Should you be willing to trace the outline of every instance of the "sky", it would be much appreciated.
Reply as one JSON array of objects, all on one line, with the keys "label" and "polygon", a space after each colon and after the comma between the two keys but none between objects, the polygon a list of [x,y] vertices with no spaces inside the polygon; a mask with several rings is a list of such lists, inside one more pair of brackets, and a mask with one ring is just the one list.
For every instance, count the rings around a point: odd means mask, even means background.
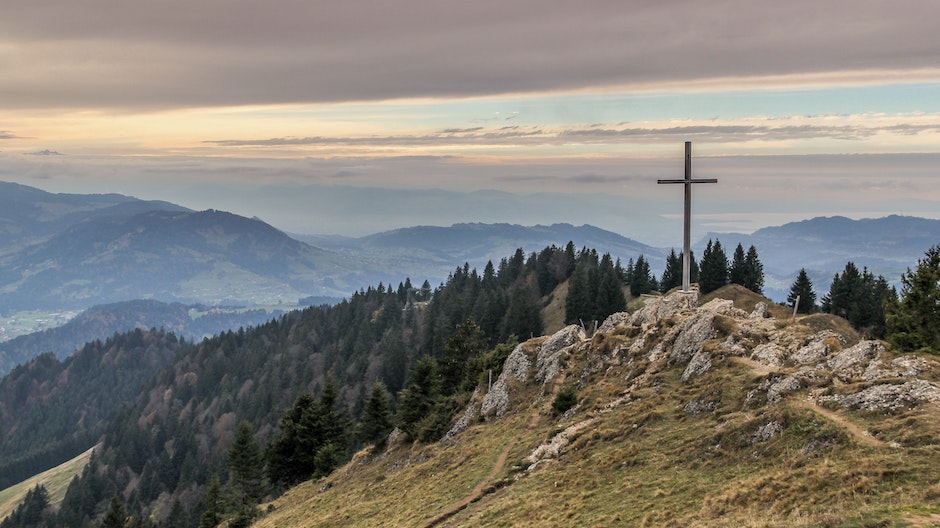
[{"label": "sky", "polygon": [[693,141],[693,177],[718,178],[718,184],[695,186],[693,232],[742,231],[817,216],[875,217],[896,214],[940,218],[940,39],[935,37],[940,5],[936,0],[787,0],[629,0],[397,1],[245,0],[4,0],[0,35],[0,178],[53,192],[118,193],[259,217],[288,232],[358,236],[410,225],[448,225],[455,222],[590,223],[658,246],[681,242],[681,186],[656,186],[657,178],[682,178],[684,141]]}]

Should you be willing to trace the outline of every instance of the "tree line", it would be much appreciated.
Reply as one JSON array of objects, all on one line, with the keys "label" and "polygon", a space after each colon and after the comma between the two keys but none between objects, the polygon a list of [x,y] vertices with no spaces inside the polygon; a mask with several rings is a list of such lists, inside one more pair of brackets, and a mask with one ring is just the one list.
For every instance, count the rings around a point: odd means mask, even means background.
[{"label": "tree line", "polygon": [[886,339],[896,348],[903,351],[923,350],[934,353],[940,351],[940,245],[928,249],[913,270],[909,268],[900,278],[901,292],[890,286],[883,276],[876,276],[865,267],[860,270],[853,262],[848,262],[842,272],[834,275],[829,291],[822,298],[820,304],[816,305],[817,295],[805,268],[801,269],[790,289],[787,301],[791,306],[795,304],[798,313],[812,313],[818,311],[843,317],[854,327],[868,337]]}]

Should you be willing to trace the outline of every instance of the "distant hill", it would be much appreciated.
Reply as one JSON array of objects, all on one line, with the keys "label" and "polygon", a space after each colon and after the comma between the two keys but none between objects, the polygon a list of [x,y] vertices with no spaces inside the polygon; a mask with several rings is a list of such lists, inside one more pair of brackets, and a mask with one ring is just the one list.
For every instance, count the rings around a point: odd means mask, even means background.
[{"label": "distant hill", "polygon": [[517,248],[523,248],[526,253],[539,251],[551,244],[562,248],[571,240],[579,250],[583,247],[593,248],[621,259],[625,267],[628,260],[643,255],[659,268],[666,254],[663,250],[590,225],[575,226],[563,223],[548,225],[525,226],[501,223],[497,224],[463,223],[447,227],[421,226],[392,230],[358,238],[309,235],[292,235],[315,246],[350,255],[361,261],[380,263],[387,269],[399,270],[399,275],[414,278],[431,278],[435,283],[444,280],[455,267],[466,263],[481,270],[489,260],[498,265],[499,260],[513,254]]},{"label": "distant hill", "polygon": [[278,311],[272,313],[261,309],[247,309],[212,307],[174,303],[165,303],[153,300],[136,300],[95,306],[84,311],[64,325],[39,332],[18,337],[0,344],[0,376],[4,375],[17,365],[22,364],[43,353],[51,352],[61,361],[88,342],[137,329],[147,330],[153,328],[162,329],[189,340],[200,340],[227,330],[259,325],[279,316],[283,313]]},{"label": "distant hill", "polygon": [[77,223],[108,216],[125,216],[153,210],[174,211],[181,212],[189,209],[170,203],[159,201],[146,201],[117,194],[80,195],[76,194],[53,194],[35,188],[8,182],[0,182],[0,255],[18,249],[21,245],[34,243],[60,232]]},{"label": "distant hill", "polygon": [[695,246],[696,255],[700,255],[708,239],[719,239],[730,259],[736,245],[740,243],[746,248],[753,244],[757,248],[769,280],[765,292],[777,301],[784,298],[800,268],[806,268],[820,297],[827,292],[833,275],[842,271],[848,261],[854,262],[860,269],[864,266],[876,275],[884,275],[887,280],[896,283],[905,269],[915,267],[918,259],[923,257],[926,250],[940,242],[940,220],[891,215],[883,218],[855,220],[843,217],[820,217],[775,227],[762,228],[749,235],[736,233],[710,233]]},{"label": "distant hill", "polygon": [[142,213],[94,216],[78,222],[42,241],[25,247],[0,259],[0,310],[23,309],[72,309],[107,303],[144,298],[215,305],[254,305],[293,301],[309,295],[343,296],[372,277],[366,267],[354,265],[342,256],[313,247],[293,239],[261,221],[212,210],[202,212],[150,210]]}]

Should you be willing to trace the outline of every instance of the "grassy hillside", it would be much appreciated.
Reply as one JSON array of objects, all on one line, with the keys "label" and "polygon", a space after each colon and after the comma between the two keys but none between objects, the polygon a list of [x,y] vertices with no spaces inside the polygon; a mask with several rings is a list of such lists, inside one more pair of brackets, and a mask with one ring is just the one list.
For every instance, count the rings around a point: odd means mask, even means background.
[{"label": "grassy hillside", "polygon": [[61,503],[67,488],[72,479],[81,472],[94,450],[92,448],[69,461],[32,477],[20,483],[0,491],[0,520],[6,518],[22,500],[28,491],[38,485],[43,485],[49,493],[50,504],[55,508]]},{"label": "grassy hillside", "polygon": [[[269,512],[256,527],[340,526],[940,526],[940,404],[936,403],[940,365],[934,358],[900,359],[888,349],[858,362],[852,352],[878,344],[860,343],[852,333],[839,334],[830,323],[820,334],[818,317],[794,320],[750,318],[746,312],[715,301],[710,315],[703,309],[674,311],[659,319],[611,326],[563,352],[560,373],[543,384],[535,381],[536,357],[545,338],[524,343],[521,351],[532,365],[524,382],[510,383],[508,412],[501,418],[474,419],[469,428],[449,441],[430,445],[392,444],[386,452],[374,454],[364,451],[329,477],[297,487],[268,507]],[[863,410],[836,403],[877,388],[900,388],[911,379],[911,372],[877,374],[874,369],[915,362],[918,376],[933,397],[885,400],[899,405],[888,410]],[[551,411],[556,393],[573,388],[580,404],[560,417]],[[703,332],[691,360],[680,351],[696,328]],[[709,359],[709,366],[691,377],[687,375],[700,357]],[[764,353],[774,345],[783,351],[779,361]],[[807,359],[810,350],[822,350],[820,357]],[[797,387],[779,383],[790,379],[798,380]]]}]

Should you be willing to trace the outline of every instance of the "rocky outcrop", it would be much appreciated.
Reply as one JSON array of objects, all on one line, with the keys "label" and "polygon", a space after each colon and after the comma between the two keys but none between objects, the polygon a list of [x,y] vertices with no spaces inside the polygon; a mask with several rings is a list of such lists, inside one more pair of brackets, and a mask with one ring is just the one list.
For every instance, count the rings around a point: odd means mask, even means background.
[{"label": "rocky outcrop", "polygon": [[537,370],[535,376],[536,381],[545,382],[552,380],[557,376],[561,357],[565,354],[570,346],[585,339],[587,335],[579,325],[569,325],[551,336],[543,342],[539,349],[535,366]]},{"label": "rocky outcrop", "polygon": [[872,386],[854,394],[822,397],[818,400],[832,402],[842,407],[870,411],[895,411],[916,406],[922,403],[931,402],[940,402],[940,388],[933,384],[924,380],[914,380],[900,384],[883,384]]},{"label": "rocky outcrop", "polygon": [[509,399],[510,385],[513,381],[518,382],[525,382],[528,377],[531,362],[525,352],[524,343],[516,346],[504,363],[502,372],[493,385],[484,397],[481,406],[480,413],[486,417],[502,417],[509,405]]},{"label": "rocky outcrop", "polygon": [[[543,386],[539,400],[573,357],[582,370],[582,383],[591,376],[636,362],[642,365],[626,378],[625,388],[615,401],[593,408],[596,414],[635,401],[634,390],[650,386],[666,370],[682,367],[681,382],[688,384],[728,361],[729,357],[739,357],[738,363],[749,366],[759,378],[744,398],[744,406],[777,405],[792,398],[805,398],[831,406],[877,412],[891,412],[930,402],[940,402],[940,386],[920,377],[937,363],[912,355],[894,357],[884,343],[867,339],[854,344],[833,330],[812,331],[797,320],[774,319],[765,303],[748,312],[734,307],[732,301],[716,299],[697,307],[697,292],[685,293],[677,292],[663,297],[645,297],[645,305],[633,313],[618,313],[607,318],[590,341],[578,325],[568,326],[537,344],[519,345],[508,358],[502,374],[482,400],[479,413],[488,418],[503,416],[510,404],[513,385],[533,380]],[[532,466],[555,456],[587,425],[583,420],[557,434],[531,454],[528,461]],[[711,395],[701,395],[684,404],[682,411],[689,417],[715,412],[723,403]],[[744,439],[751,444],[769,441],[784,430],[783,422],[770,420]],[[468,410],[459,423],[470,423],[476,414]]]}]

